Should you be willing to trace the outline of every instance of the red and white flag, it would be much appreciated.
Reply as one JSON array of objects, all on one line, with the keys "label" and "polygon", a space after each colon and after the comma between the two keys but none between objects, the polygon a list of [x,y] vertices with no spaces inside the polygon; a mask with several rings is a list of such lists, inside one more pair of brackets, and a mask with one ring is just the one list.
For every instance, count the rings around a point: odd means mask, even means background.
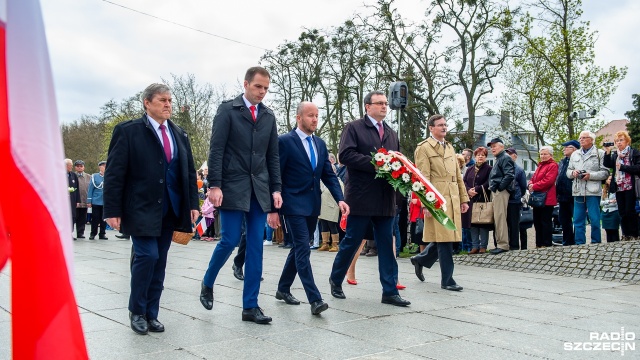
[{"label": "red and white flag", "polygon": [[72,268],[73,256],[70,206],[62,142],[44,29],[39,0],[0,0],[0,167],[4,181],[0,189],[0,264],[2,264],[3,249],[9,249],[11,268],[12,355],[14,359],[87,359],[88,355],[72,284]]},{"label": "red and white flag", "polygon": [[200,236],[202,236],[206,231],[208,227],[207,226],[205,218],[203,217],[200,222],[196,225],[196,229],[195,229]]}]

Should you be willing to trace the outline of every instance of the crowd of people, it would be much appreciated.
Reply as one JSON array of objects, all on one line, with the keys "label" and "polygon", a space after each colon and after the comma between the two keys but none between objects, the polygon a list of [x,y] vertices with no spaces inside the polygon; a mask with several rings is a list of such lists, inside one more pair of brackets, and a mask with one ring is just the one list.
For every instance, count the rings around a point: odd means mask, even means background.
[{"label": "crowd of people", "polygon": [[[610,145],[601,150],[594,147],[595,135],[589,131],[563,144],[565,158],[558,163],[553,160],[553,147],[545,146],[539,149],[540,161],[530,180],[517,163],[517,149],[506,148],[503,140],[495,137],[486,145],[457,154],[446,138],[448,131],[447,118],[435,114],[428,119],[429,136],[415,148],[415,165],[447,203],[442,209],[453,222],[456,229],[440,225],[414,194],[403,196],[383,178],[377,178],[371,154],[381,148],[399,151],[398,134],[384,121],[389,107],[383,91],[372,91],[364,97],[365,117],[347,123],[341,135],[338,156],[330,154],[324,141],[315,134],[318,124],[318,107],[311,102],[301,102],[296,109],[296,129],[278,136],[275,113],[262,102],[270,84],[270,73],[262,67],[251,67],[244,76],[244,93],[221,104],[214,118],[207,167],[196,172],[188,133],[171,121],[172,93],[165,84],[151,84],[142,93],[145,115],[119,124],[113,130],[107,160],[98,164],[100,171],[92,175],[84,174],[84,162],[77,160],[75,172],[67,158],[70,200],[76,226],[76,238],[83,238],[87,209],[92,209],[91,238],[106,239],[105,228],[109,226],[132,240],[131,289],[128,308],[132,331],[141,334],[165,331],[158,317],[168,252],[174,232],[191,233],[197,220],[204,218],[208,230],[200,239],[209,241],[218,240],[207,266],[203,263],[199,299],[205,309],[212,310],[217,276],[237,246],[232,268],[235,278],[244,281],[241,319],[263,325],[273,321],[258,304],[264,246],[279,240],[288,252],[274,297],[292,306],[302,303],[290,291],[295,277],[299,275],[312,315],[319,315],[329,308],[316,284],[310,260],[311,249],[336,253],[328,280],[331,296],[346,300],[343,282],[356,286],[355,267],[360,254],[377,257],[383,304],[406,307],[412,303],[400,295],[397,258],[406,241],[417,245],[410,260],[419,279],[424,282],[423,267],[431,268],[438,260],[441,271],[441,289],[452,291],[464,290],[454,279],[454,254],[463,251],[473,255],[488,252],[494,255],[527,248],[526,228],[535,227],[536,247],[552,246],[553,208],[559,204],[559,217],[563,230],[563,245],[584,244],[587,216],[591,225],[591,243],[599,243],[601,218],[609,241],[617,241],[617,227],[622,225],[623,239],[638,238],[636,202],[640,169],[640,152],[631,148],[627,132],[615,134],[615,152]],[[489,232],[493,231],[494,248],[488,251]],[[493,157],[492,165],[487,159],[490,150]],[[525,210],[533,215],[527,220]]]}]

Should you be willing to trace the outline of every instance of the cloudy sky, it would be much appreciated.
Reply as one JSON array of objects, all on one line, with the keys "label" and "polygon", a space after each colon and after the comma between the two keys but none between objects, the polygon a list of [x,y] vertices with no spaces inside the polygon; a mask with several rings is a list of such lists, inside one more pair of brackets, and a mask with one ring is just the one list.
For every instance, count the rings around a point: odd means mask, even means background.
[{"label": "cloudy sky", "polygon": [[[225,84],[228,89],[235,89],[247,68],[256,64],[266,49],[273,49],[286,40],[294,40],[306,28],[325,28],[341,24],[355,13],[364,11],[364,3],[374,4],[376,0],[327,0],[311,2],[287,0],[258,1],[254,0],[228,1],[194,0],[166,1],[154,0],[41,0],[52,65],[60,119],[64,122],[72,121],[84,114],[98,114],[100,106],[111,99],[121,100],[136,93],[151,83],[170,78],[170,74],[184,75],[191,72],[200,83]],[[640,47],[634,38],[640,33],[640,22],[636,20],[640,11],[640,0],[583,0],[584,18],[591,21],[591,29],[599,32],[594,62],[601,66],[628,66],[629,72],[608,105],[608,109],[602,109],[600,116],[608,120],[624,118],[624,112],[631,109],[631,94],[640,92],[637,83],[640,78]],[[400,0],[402,13],[421,14],[427,0]],[[197,31],[156,19],[161,18],[199,30]]]}]

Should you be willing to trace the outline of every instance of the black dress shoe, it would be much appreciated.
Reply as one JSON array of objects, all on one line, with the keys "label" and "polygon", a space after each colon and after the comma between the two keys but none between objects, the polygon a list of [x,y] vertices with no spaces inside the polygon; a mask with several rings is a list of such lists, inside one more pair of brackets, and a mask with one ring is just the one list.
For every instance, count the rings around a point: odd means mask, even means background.
[{"label": "black dress shoe", "polygon": [[151,319],[147,321],[148,327],[148,331],[151,332],[164,332],[165,330],[164,325],[161,323],[156,319]]},{"label": "black dress shoe", "polygon": [[244,276],[242,267],[238,267],[234,264],[232,267],[234,277],[239,280],[243,281],[244,280]]},{"label": "black dress shoe", "polygon": [[319,300],[314,302],[313,301],[310,305],[311,307],[311,311],[312,315],[318,315],[329,308],[328,304],[322,301],[323,300]]},{"label": "black dress shoe", "polygon": [[330,281],[331,291],[331,295],[336,298],[342,299],[346,299],[346,297],[341,287],[341,286],[336,285],[330,278],[329,283]]},{"label": "black dress shoe", "polygon": [[144,315],[137,315],[130,313],[129,315],[131,322],[131,327],[133,331],[137,333],[142,335],[146,335],[147,334],[149,330],[147,321]]},{"label": "black dress shoe", "polygon": [[397,306],[407,306],[411,304],[410,302],[401,298],[400,295],[384,296],[383,294],[381,302],[385,304],[389,304]]},{"label": "black dress shoe", "polygon": [[286,304],[293,305],[299,305],[300,301],[294,297],[291,293],[276,291],[275,298],[278,300],[284,300]]},{"label": "black dress shoe", "polygon": [[453,291],[459,291],[463,290],[463,287],[456,284],[454,285],[441,286],[442,289]]},{"label": "black dress shoe", "polygon": [[99,239],[102,240],[108,240],[108,237],[106,236],[99,236]]},{"label": "black dress shoe", "polygon": [[95,239],[95,235],[90,235],[89,238],[89,240],[94,240]]},{"label": "black dress shoe", "polygon": [[115,235],[117,237],[115,238],[124,239],[129,239],[129,235],[121,234]]},{"label": "black dress shoe", "polygon": [[415,257],[411,257],[410,260],[411,262],[414,266],[415,273],[419,280],[423,282],[425,281],[425,279],[423,273],[423,266],[419,264],[417,259]]},{"label": "black dress shoe", "polygon": [[83,239],[86,237],[83,235],[78,235],[77,238],[79,239]]},{"label": "black dress shoe", "polygon": [[242,321],[251,321],[258,324],[267,324],[272,321],[272,318],[268,316],[265,316],[261,308],[257,307],[258,308],[243,309],[242,314]]},{"label": "black dress shoe", "polygon": [[495,248],[489,251],[489,252],[494,255],[495,255],[506,252],[509,250],[505,250],[500,248]]},{"label": "black dress shoe", "polygon": [[213,299],[214,301],[213,293],[213,289],[208,287],[202,282],[201,287],[200,301],[203,306],[208,310],[211,310],[213,306]]},{"label": "black dress shoe", "polygon": [[285,245],[281,247],[284,249],[291,249],[292,247],[293,246],[289,244],[285,244]]}]

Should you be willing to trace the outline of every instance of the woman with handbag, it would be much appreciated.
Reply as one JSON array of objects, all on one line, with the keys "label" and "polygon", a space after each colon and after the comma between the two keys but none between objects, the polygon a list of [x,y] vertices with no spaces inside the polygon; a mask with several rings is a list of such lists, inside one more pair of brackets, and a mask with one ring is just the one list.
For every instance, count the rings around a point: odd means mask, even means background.
[{"label": "woman with handbag", "polygon": [[[540,161],[528,185],[528,190],[531,192],[529,202],[533,209],[533,214],[534,226],[536,234],[536,248],[548,247],[552,245],[552,232],[553,230],[552,217],[554,206],[557,204],[555,183],[558,173],[558,165],[553,158],[553,148],[549,146],[542,146],[539,151]],[[540,202],[531,201],[540,199]]]},{"label": "woman with handbag", "polygon": [[[469,254],[485,253],[488,243],[489,232],[494,226],[490,223],[483,224],[471,220],[478,217],[477,209],[474,217],[473,211],[474,204],[479,203],[485,203],[489,201],[490,192],[488,189],[489,175],[493,167],[485,161],[489,151],[484,147],[479,147],[474,152],[476,162],[474,166],[466,171],[463,180],[470,199],[469,210],[462,217],[462,227],[469,227],[471,235],[472,248]],[[491,210],[491,217],[493,213]]]},{"label": "woman with handbag", "polygon": [[603,159],[603,165],[613,170],[610,193],[615,192],[620,217],[623,236],[622,240],[635,240],[639,237],[638,219],[635,207],[639,191],[637,182],[640,175],[640,151],[630,147],[631,139],[627,131],[618,131],[614,137],[614,141],[617,151],[611,153],[611,147],[605,147],[605,155]]}]

